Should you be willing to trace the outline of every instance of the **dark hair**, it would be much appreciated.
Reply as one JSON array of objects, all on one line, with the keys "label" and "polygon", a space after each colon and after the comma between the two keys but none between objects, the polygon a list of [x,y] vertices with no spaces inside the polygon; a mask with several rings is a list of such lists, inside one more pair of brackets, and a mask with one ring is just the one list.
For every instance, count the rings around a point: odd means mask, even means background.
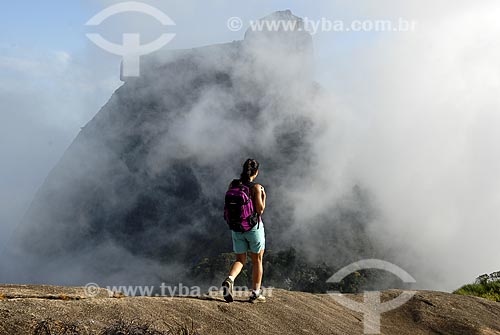
[{"label": "dark hair", "polygon": [[250,180],[250,176],[254,175],[258,170],[259,168],[259,163],[254,159],[248,158],[243,165],[243,168],[242,172],[240,176],[240,180],[243,182],[249,182]]}]

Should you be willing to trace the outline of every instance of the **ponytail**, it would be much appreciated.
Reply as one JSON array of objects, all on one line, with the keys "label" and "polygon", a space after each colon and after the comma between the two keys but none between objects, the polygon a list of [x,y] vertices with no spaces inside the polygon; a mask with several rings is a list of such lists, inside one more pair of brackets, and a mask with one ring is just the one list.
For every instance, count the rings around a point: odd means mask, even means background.
[{"label": "ponytail", "polygon": [[249,182],[250,180],[250,176],[253,176],[257,172],[259,167],[259,164],[256,160],[248,158],[243,165],[243,169],[239,179],[243,182]]}]

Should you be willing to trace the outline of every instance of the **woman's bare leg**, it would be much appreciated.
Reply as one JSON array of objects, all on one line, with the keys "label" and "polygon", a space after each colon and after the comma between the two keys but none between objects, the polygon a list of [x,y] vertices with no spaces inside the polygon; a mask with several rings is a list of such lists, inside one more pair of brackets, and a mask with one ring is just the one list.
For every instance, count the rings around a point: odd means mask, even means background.
[{"label": "woman's bare leg", "polygon": [[258,253],[251,253],[251,255],[253,266],[253,272],[252,276],[253,282],[253,290],[258,290],[260,289],[263,275],[263,261],[262,263],[263,258],[264,250],[262,250]]},{"label": "woman's bare leg", "polygon": [[231,276],[234,278],[236,278],[241,271],[246,261],[247,254],[245,253],[241,253],[243,254],[235,254],[236,256],[236,260],[232,266],[231,270],[230,271],[229,276]]}]

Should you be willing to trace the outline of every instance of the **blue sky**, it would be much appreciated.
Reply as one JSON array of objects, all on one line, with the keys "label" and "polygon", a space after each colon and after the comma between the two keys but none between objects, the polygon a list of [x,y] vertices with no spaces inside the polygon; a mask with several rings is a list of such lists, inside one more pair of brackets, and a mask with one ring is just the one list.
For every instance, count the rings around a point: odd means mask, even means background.
[{"label": "blue sky", "polygon": [[[351,17],[367,17],[362,11],[358,15],[348,6],[326,2],[317,2],[313,5],[303,2],[299,4],[292,4],[288,1],[260,1],[249,3],[241,1],[233,1],[229,2],[217,1],[210,2],[202,1],[188,1],[179,6],[172,1],[149,1],[169,15],[178,25],[173,29],[178,36],[168,48],[182,48],[227,41],[233,39],[242,39],[243,32],[230,32],[226,27],[226,19],[232,16],[239,16],[246,22],[266,15],[276,10],[291,9],[295,14],[314,19],[325,17],[332,19],[345,19]],[[73,52],[85,47],[88,43],[84,33],[89,29],[83,25],[87,20],[100,10],[117,1],[73,1],[54,0],[45,2],[33,1],[21,1],[4,3],[0,15],[0,42],[2,47],[26,47],[37,49],[63,50]],[[338,34],[334,37],[338,45],[348,43],[367,37],[367,33],[359,34]],[[325,34],[327,36],[315,36],[320,43],[325,40],[334,38]],[[122,19],[116,18],[116,23],[124,23],[127,14],[122,14]],[[129,25],[133,24],[133,19],[125,21]],[[142,14],[134,14],[136,18]]]},{"label": "blue sky", "polygon": [[75,50],[84,46],[85,40],[82,34],[83,30],[83,23],[86,16],[91,15],[92,9],[88,6],[83,6],[80,1],[73,1],[54,0],[50,1],[25,1],[7,2],[2,5],[2,10],[0,24],[0,41],[4,44],[15,46],[27,46],[35,48],[62,49],[71,50]]}]

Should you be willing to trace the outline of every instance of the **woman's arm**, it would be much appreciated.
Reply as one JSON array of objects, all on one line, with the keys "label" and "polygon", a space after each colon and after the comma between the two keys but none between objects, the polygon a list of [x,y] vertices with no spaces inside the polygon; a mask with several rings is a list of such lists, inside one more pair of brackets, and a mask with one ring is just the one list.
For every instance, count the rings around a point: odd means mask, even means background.
[{"label": "woman's arm", "polygon": [[266,194],[263,186],[259,184],[255,184],[253,188],[254,194],[253,200],[255,205],[255,211],[260,215],[262,215],[265,209],[266,198]]}]

